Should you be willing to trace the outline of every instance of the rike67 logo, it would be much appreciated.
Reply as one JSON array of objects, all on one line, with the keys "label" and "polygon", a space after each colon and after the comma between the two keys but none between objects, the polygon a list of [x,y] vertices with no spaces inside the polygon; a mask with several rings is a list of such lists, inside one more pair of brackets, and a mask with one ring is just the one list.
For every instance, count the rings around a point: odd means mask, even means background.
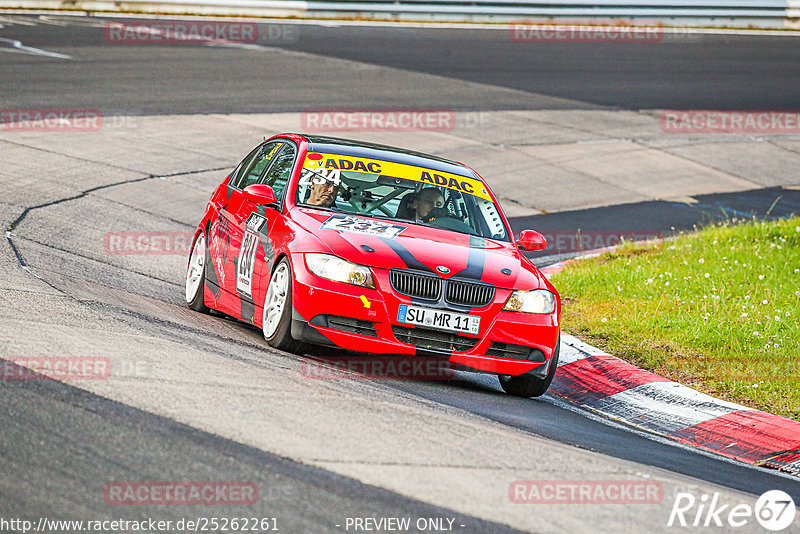
[{"label": "rike67 logo", "polygon": [[770,490],[761,495],[753,506],[746,504],[721,504],[719,492],[711,496],[704,494],[697,499],[692,493],[681,492],[676,494],[675,501],[666,526],[691,527],[728,527],[738,528],[749,526],[751,531],[754,519],[765,529],[776,532],[785,530],[792,525],[796,514],[795,504],[791,496],[780,490]]}]

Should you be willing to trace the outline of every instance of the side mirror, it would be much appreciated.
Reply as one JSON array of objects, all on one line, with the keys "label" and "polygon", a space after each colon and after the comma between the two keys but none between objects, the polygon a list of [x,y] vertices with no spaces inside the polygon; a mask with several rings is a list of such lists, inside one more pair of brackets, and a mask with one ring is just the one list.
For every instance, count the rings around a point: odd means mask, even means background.
[{"label": "side mirror", "polygon": [[253,184],[244,188],[243,193],[244,198],[251,202],[260,205],[268,205],[273,204],[277,205],[277,201],[273,188],[263,184]]},{"label": "side mirror", "polygon": [[519,247],[524,250],[535,251],[547,249],[548,243],[544,235],[534,230],[523,230],[521,233],[519,238],[516,242]]}]

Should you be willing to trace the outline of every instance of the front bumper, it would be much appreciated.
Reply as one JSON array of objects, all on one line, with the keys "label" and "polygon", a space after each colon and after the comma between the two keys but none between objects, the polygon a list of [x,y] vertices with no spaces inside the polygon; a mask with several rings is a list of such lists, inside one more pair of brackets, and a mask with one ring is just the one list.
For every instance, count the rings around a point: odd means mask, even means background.
[{"label": "front bumper", "polygon": [[[291,257],[294,275],[292,335],[298,340],[334,346],[354,351],[369,353],[416,356],[447,357],[451,364],[472,370],[511,375],[518,375],[532,371],[536,374],[546,374],[558,340],[559,324],[559,307],[551,314],[542,315],[501,311],[512,290],[496,289],[492,302],[487,306],[465,310],[452,307],[442,308],[482,317],[478,336],[441,332],[397,323],[398,306],[412,303],[411,299],[394,291],[389,280],[389,271],[373,268],[376,290],[323,279],[308,271],[302,253]],[[522,354],[506,357],[498,354],[513,354],[524,347],[534,349],[526,355]],[[456,337],[454,344],[444,340]]]}]

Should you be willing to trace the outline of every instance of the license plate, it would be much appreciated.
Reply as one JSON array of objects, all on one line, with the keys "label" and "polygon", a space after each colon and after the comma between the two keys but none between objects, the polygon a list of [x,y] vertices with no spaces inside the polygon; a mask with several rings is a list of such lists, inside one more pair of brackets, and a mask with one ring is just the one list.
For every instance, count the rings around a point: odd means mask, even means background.
[{"label": "license plate", "polygon": [[442,330],[454,332],[462,332],[475,335],[478,334],[480,323],[480,317],[443,310],[436,310],[403,304],[399,306],[397,319],[400,323],[416,325]]}]

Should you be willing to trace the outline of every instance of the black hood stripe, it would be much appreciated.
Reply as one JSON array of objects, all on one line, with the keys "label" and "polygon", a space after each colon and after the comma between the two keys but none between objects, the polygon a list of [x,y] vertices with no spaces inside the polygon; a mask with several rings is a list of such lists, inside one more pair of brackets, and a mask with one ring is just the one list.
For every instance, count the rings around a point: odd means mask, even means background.
[{"label": "black hood stripe", "polygon": [[472,279],[480,281],[483,273],[486,257],[486,242],[485,238],[477,236],[470,236],[470,240],[467,267],[463,270],[453,275],[453,277]]},{"label": "black hood stripe", "polygon": [[438,273],[424,264],[414,257],[412,253],[395,240],[382,237],[380,239],[389,247],[396,252],[407,268],[414,270],[430,273],[438,276]]}]

